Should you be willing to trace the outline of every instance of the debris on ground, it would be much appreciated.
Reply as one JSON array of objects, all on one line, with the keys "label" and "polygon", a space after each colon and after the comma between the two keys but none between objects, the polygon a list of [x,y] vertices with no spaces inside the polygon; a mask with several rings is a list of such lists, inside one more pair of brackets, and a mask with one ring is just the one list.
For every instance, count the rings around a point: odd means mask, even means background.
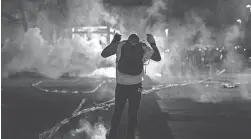
[{"label": "debris on ground", "polygon": [[224,88],[229,88],[227,89],[236,88],[239,86],[233,83],[225,83],[227,82],[223,83],[220,85]]}]

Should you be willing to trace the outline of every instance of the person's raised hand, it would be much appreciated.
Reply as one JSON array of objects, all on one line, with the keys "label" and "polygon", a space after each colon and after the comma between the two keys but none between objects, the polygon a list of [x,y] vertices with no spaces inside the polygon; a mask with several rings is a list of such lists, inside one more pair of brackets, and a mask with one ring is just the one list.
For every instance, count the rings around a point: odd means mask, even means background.
[{"label": "person's raised hand", "polygon": [[121,35],[117,33],[116,33],[113,38],[112,42],[115,43],[120,41],[121,40],[121,36],[123,35]]},{"label": "person's raised hand", "polygon": [[152,34],[146,34],[148,43],[151,43],[149,44],[154,43],[155,43],[155,40]]}]

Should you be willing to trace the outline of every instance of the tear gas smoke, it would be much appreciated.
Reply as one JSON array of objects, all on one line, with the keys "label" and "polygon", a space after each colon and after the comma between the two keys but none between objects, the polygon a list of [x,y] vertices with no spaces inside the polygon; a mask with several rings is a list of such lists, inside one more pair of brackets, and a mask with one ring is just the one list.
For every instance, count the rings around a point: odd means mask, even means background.
[{"label": "tear gas smoke", "polygon": [[[68,0],[68,15],[67,19],[59,21],[65,21],[66,27],[87,26],[99,26],[105,24],[119,29],[125,39],[131,33],[138,33],[143,41],[146,33],[152,33],[155,37],[162,56],[162,61],[157,63],[152,60],[147,67],[147,74],[152,79],[162,83],[166,83],[174,80],[188,80],[200,78],[203,72],[198,67],[198,65],[191,64],[191,61],[183,61],[186,56],[185,50],[198,48],[201,50],[205,49],[225,46],[229,52],[226,57],[226,59],[221,66],[221,69],[231,69],[238,72],[243,67],[243,63],[237,66],[232,64],[233,58],[237,63],[242,63],[242,58],[237,53],[233,52],[231,48],[237,43],[238,38],[243,37],[242,32],[239,27],[235,25],[219,30],[215,30],[207,26],[202,17],[197,14],[193,11],[186,14],[185,22],[183,22],[173,19],[167,21],[165,13],[168,9],[168,5],[166,1],[162,0],[153,1],[153,6],[140,6],[127,8],[119,7],[114,7],[110,5],[104,5],[101,1],[95,0],[91,1],[85,0]],[[31,28],[24,34],[19,35],[14,41],[6,42],[2,50],[3,60],[2,67],[2,72],[5,77],[12,73],[23,71],[35,71],[45,76],[56,79],[66,73],[72,73],[78,76],[106,76],[114,78],[115,73],[114,67],[114,57],[107,60],[102,59],[100,55],[103,47],[99,42],[103,37],[93,34],[88,40],[80,35],[76,35],[72,38],[65,35],[61,25],[60,26],[48,17],[48,11],[41,11],[37,17],[36,24],[37,28]],[[113,64],[106,64],[113,66],[105,69],[103,63],[113,63]],[[168,28],[169,32],[167,37],[164,30]],[[109,11],[106,10],[108,7]]]},{"label": "tear gas smoke", "polygon": [[[110,12],[105,10],[105,6],[101,1],[95,0],[93,1],[79,0],[68,1],[69,16],[67,20],[67,26],[70,27],[78,25],[87,26],[94,25],[99,25],[103,22],[107,22],[111,26],[117,27],[122,31],[123,37],[127,37],[130,33],[135,32],[139,34],[144,41],[145,33],[152,33],[155,37],[163,57],[162,61],[159,63],[151,62],[149,66],[147,67],[148,75],[157,80],[156,75],[162,75],[161,77],[165,77],[161,73],[166,72],[168,77],[177,76],[183,77],[180,70],[182,63],[181,59],[184,55],[183,50],[189,47],[204,47],[209,45],[214,47],[216,43],[212,38],[213,30],[206,27],[201,17],[198,16],[194,13],[188,15],[186,23],[182,23],[177,21],[166,22],[166,16],[162,12],[168,10],[166,1],[160,0],[154,1],[152,6],[141,6],[128,8],[114,7],[109,6]],[[100,75],[104,68],[99,70],[97,65],[103,59],[99,56],[102,50],[102,46],[99,44],[100,36],[92,36],[91,40],[86,40],[78,35],[74,38],[66,38],[56,39],[60,33],[57,33],[57,25],[50,20],[48,12],[39,12],[36,23],[39,28],[31,29],[23,35],[18,36],[19,41],[13,44],[13,42],[5,43],[3,54],[7,53],[9,58],[4,61],[3,69],[4,75],[8,75],[10,73],[29,70],[35,70],[44,75],[51,78],[58,78],[63,74],[71,72],[83,75],[94,71],[91,75],[96,73]],[[196,41],[191,43],[192,36],[194,36],[199,33],[200,34]],[[173,33],[167,37],[164,31],[167,28]],[[172,65],[177,72],[177,74],[175,74],[170,70]],[[6,45],[12,45],[16,50],[11,49]],[[167,49],[171,50],[168,54],[163,52]],[[102,72],[106,75],[112,73],[110,72]],[[234,32],[231,34],[238,35],[233,37],[239,36],[240,35]],[[114,59],[110,59],[111,63],[114,63]],[[113,70],[115,69],[109,68],[108,70]],[[232,38],[230,36],[225,38]],[[167,45],[167,38],[169,40]],[[187,71],[186,75],[189,75]]]},{"label": "tear gas smoke", "polygon": [[[23,33],[18,28],[9,40],[5,41],[2,51],[2,76],[7,77],[11,74],[24,71],[34,71],[47,77],[57,79],[68,72],[78,76],[86,77],[102,77],[115,78],[115,69],[114,67],[115,57],[105,60],[100,56],[103,46],[99,43],[103,36],[92,34],[89,40],[80,35],[75,34],[74,37],[69,37],[66,30],[73,27],[80,26],[99,26],[105,24],[120,30],[124,38],[133,33],[138,33],[142,40],[145,40],[145,34],[150,33],[154,35],[162,57],[160,62],[151,61],[147,68],[147,74],[151,79],[161,83],[183,82],[185,80],[196,80],[206,74],[198,68],[198,65],[194,65],[189,61],[184,62],[183,60],[186,56],[185,50],[190,49],[206,49],[225,46],[228,51],[226,58],[221,65],[221,70],[224,69],[235,73],[243,69],[243,58],[232,49],[237,43],[238,38],[244,37],[242,32],[238,26],[234,25],[216,31],[206,25],[202,17],[193,12],[188,13],[184,22],[173,19],[167,21],[166,16],[163,11],[168,10],[166,1],[162,0],[154,0],[153,6],[141,6],[126,8],[103,5],[102,1],[94,0],[68,0],[68,7],[69,11],[67,19],[59,21],[65,21],[64,30],[62,26],[52,20],[48,11],[42,11],[38,14],[36,22],[36,28],[29,28],[27,32]],[[196,84],[191,86],[196,92],[189,91],[187,87],[185,92],[175,93],[175,97],[183,97],[190,98],[200,102],[210,102],[217,103],[234,96],[238,93],[244,99],[250,99],[250,72],[245,74],[238,75],[230,80],[236,82],[249,82],[249,85],[245,84],[240,84],[235,94],[227,93],[222,93],[221,86],[213,86],[214,89],[208,89],[201,85]],[[87,135],[89,138],[94,139],[104,138],[107,129],[101,121],[93,125],[88,120],[82,119],[79,123],[79,128],[73,130],[68,134],[67,138],[74,139],[83,138],[83,134]],[[102,100],[106,97],[114,97],[114,88],[106,84],[97,96],[97,100]],[[172,92],[172,90],[162,90],[166,93]],[[168,29],[168,34],[165,34],[165,29]],[[215,57],[211,56],[212,60]],[[109,11],[105,10],[107,7]]]},{"label": "tear gas smoke", "polygon": [[75,72],[88,73],[96,69],[96,64],[102,50],[102,47],[92,40],[90,41],[85,41],[80,37],[76,37],[72,39],[62,39],[58,40],[55,44],[51,44],[43,38],[40,34],[40,28],[30,28],[24,35],[22,41],[18,43],[10,42],[6,43],[2,51],[2,53],[10,55],[11,59],[4,59],[3,72],[7,74],[12,72],[29,71],[36,71],[45,76],[52,78],[58,78],[65,73],[73,71]]},{"label": "tear gas smoke", "polygon": [[[100,55],[102,48],[101,44],[98,43],[101,37],[92,35],[92,40],[87,40],[79,35],[74,35],[75,38],[67,37],[65,29],[62,29],[62,25],[58,25],[52,18],[49,11],[42,11],[37,14],[36,24],[37,28],[29,28],[27,32],[23,34],[18,34],[14,41],[10,41],[5,43],[2,50],[3,60],[2,64],[3,68],[2,72],[5,78],[10,74],[25,71],[34,71],[50,78],[56,79],[64,74],[69,73],[84,75],[91,73],[93,71],[97,71],[97,67],[99,67],[99,62],[103,61]],[[99,25],[106,20],[111,25],[115,24],[116,21],[114,17],[107,13],[104,9],[101,1],[75,0],[68,2],[69,13],[69,17],[67,20],[67,27],[75,27],[80,25],[84,26]],[[57,12],[53,11],[54,17]],[[112,61],[113,59],[111,58],[107,61]],[[65,21],[64,19],[59,21]]]},{"label": "tear gas smoke", "polygon": [[71,130],[68,139],[78,139],[83,138],[83,134],[84,136],[85,134],[86,138],[93,139],[104,139],[107,132],[107,128],[105,127],[103,122],[101,121],[98,122],[93,125],[87,120],[85,119],[80,119],[79,124],[79,128]]}]

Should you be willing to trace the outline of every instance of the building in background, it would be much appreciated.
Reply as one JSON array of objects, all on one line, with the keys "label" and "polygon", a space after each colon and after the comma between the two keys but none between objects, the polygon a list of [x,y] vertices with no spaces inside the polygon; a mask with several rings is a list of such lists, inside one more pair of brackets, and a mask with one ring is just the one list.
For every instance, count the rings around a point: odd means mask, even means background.
[{"label": "building in background", "polygon": [[102,46],[104,45],[105,46],[109,44],[112,40],[111,40],[113,37],[115,33],[120,33],[120,31],[116,29],[112,28],[108,26],[89,26],[87,27],[78,27],[72,28],[72,37],[73,37],[77,34],[78,34],[83,37],[87,39],[87,40],[91,40],[94,34],[98,35],[99,41]]}]

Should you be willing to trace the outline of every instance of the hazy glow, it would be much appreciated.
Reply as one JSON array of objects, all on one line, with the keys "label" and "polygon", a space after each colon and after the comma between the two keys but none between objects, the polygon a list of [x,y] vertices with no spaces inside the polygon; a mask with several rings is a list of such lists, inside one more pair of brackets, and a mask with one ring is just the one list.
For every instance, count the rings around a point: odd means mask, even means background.
[{"label": "hazy glow", "polygon": [[243,22],[241,21],[243,20],[239,19],[236,21],[241,24]]},{"label": "hazy glow", "polygon": [[165,33],[167,38],[168,38],[168,34],[169,30],[167,29],[165,29]]},{"label": "hazy glow", "polygon": [[251,5],[246,5],[246,8],[250,8],[249,9],[251,13]]},{"label": "hazy glow", "polygon": [[[204,18],[193,12],[187,14],[184,23],[170,18],[166,23],[166,15],[160,12],[167,9],[164,1],[160,0],[155,0],[152,7],[142,6],[130,8],[105,7],[100,0],[68,0],[69,16],[65,24],[70,28],[70,32],[74,32],[78,29],[71,29],[77,25],[81,25],[80,29],[89,32],[85,34],[77,33],[69,37],[60,34],[57,30],[65,31],[58,25],[49,19],[49,14],[42,11],[37,17],[36,28],[29,28],[26,33],[16,33],[16,38],[5,42],[2,51],[2,75],[8,78],[8,74],[25,71],[35,71],[49,78],[58,79],[63,75],[67,73],[78,77],[115,78],[116,73],[115,66],[115,56],[105,59],[101,57],[100,53],[106,45],[101,43],[107,36],[91,32],[107,28],[103,23],[119,30],[111,29],[111,32],[120,32],[123,39],[127,38],[130,33],[138,33],[142,41],[146,39],[145,33],[152,33],[156,39],[156,43],[163,59],[159,62],[150,61],[146,68],[146,74],[151,78],[146,78],[145,82],[154,80],[159,83],[172,86],[174,82],[181,82],[199,80],[203,78],[218,79],[224,79],[224,76],[217,76],[226,72],[236,76],[225,79],[228,81],[240,82],[251,81],[250,73],[247,72],[243,75],[238,75],[243,70],[244,66],[243,59],[233,48],[237,49],[236,42],[243,33],[239,25],[235,25],[229,26],[217,32],[206,26],[204,22]],[[218,103],[234,96],[240,96],[244,99],[250,99],[250,85],[241,84],[234,93],[228,92],[222,92],[222,86],[218,83],[217,85],[208,83],[207,85],[197,84],[192,85],[183,89],[178,86],[179,91],[162,90],[164,94],[170,94],[180,98],[190,98],[198,102],[209,102]],[[213,54],[206,58],[196,59],[197,54],[193,54],[189,59],[184,50],[193,49],[201,51],[209,49],[218,51],[217,44],[224,46],[227,52],[226,56],[220,55],[221,63],[218,69],[212,61],[208,66],[210,67],[210,72],[204,72],[200,70],[197,60],[209,61],[219,56],[215,54]],[[87,133],[87,138],[94,139],[104,138],[107,130],[102,122],[98,122],[93,125],[85,119],[80,119],[78,128],[71,131],[70,139],[74,139],[83,132]],[[97,100],[103,100],[110,94],[114,94],[114,90],[108,82],[98,91]],[[241,24],[241,18],[236,21]],[[67,90],[62,90],[62,93],[67,93]],[[109,8],[110,12],[105,9]],[[247,8],[251,7],[247,4]],[[182,60],[187,58],[187,61]],[[59,93],[59,90],[54,91]],[[211,38],[217,38],[216,40]]]},{"label": "hazy glow", "polygon": [[[197,50],[201,51],[208,50],[219,50],[217,44],[224,46],[227,53],[225,58],[219,57],[224,60],[218,68],[211,65],[210,75],[215,74],[214,71],[225,69],[235,72],[239,72],[243,65],[243,59],[236,53],[232,50],[237,41],[243,33],[239,25],[235,25],[229,26],[217,32],[206,26],[202,17],[194,12],[187,14],[184,22],[170,19],[168,23],[166,21],[166,15],[158,11],[166,10],[165,2],[161,0],[155,0],[152,7],[142,6],[129,8],[119,8],[111,6],[105,7],[100,1],[94,0],[69,0],[69,18],[67,24],[74,33],[78,29],[71,29],[76,25],[82,25],[78,28],[89,32],[85,34],[77,33],[70,37],[61,36],[55,30],[58,25],[49,20],[48,14],[41,12],[38,17],[37,24],[38,28],[31,28],[24,34],[17,34],[18,38],[13,41],[6,41],[2,50],[3,63],[2,66],[2,73],[7,77],[10,73],[14,73],[22,71],[34,71],[51,78],[57,79],[67,73],[79,77],[87,76],[98,77],[104,77],[115,78],[115,56],[105,59],[100,56],[101,51],[107,45],[101,43],[107,36],[91,32],[99,28],[104,30],[108,28],[101,23],[107,23],[110,27],[115,28],[113,31],[119,30],[122,35],[122,39],[126,39],[130,33],[136,33],[140,35],[141,40],[146,40],[146,33],[152,33],[156,39],[156,43],[160,51],[162,58],[160,62],[151,61],[147,68],[146,74],[153,80],[163,83],[178,80],[193,80],[201,78],[200,64],[196,62],[195,53],[188,57],[185,50]],[[217,52],[207,57],[197,58],[200,60],[207,61],[218,57]],[[110,8],[111,13],[104,9]],[[203,74],[210,74],[203,72]]]}]

